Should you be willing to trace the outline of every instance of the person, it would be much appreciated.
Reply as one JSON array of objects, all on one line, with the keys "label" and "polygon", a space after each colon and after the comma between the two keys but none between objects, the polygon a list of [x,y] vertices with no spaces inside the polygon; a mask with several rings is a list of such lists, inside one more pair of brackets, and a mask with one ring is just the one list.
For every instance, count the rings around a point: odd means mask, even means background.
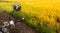
[{"label": "person", "polygon": [[7,21],[2,23],[4,24],[4,25],[0,27],[0,33],[9,33],[9,29],[8,31],[7,26],[9,26],[9,23]]},{"label": "person", "polygon": [[[3,33],[9,33],[9,30],[15,27],[14,21],[12,20],[8,22],[7,21],[3,22],[4,25],[0,27],[0,32]],[[9,25],[10,27],[8,30]]]},{"label": "person", "polygon": [[17,4],[14,4],[13,6],[13,10],[10,14],[11,16],[9,16],[9,20],[13,19],[10,17],[13,16],[13,13],[16,12],[20,11],[21,9],[21,5]]},{"label": "person", "polygon": [[21,10],[21,5],[18,4],[14,4],[13,8],[15,12],[16,10],[17,12]]},{"label": "person", "polygon": [[2,33],[9,33],[9,31],[6,27],[2,27]]},{"label": "person", "polygon": [[[14,4],[13,7],[13,12],[12,13],[21,11],[21,5],[17,4]],[[24,17],[18,20],[19,21],[23,21],[24,19]],[[13,15],[12,14],[12,16],[13,16]],[[15,20],[15,22],[16,22],[16,21]]]}]

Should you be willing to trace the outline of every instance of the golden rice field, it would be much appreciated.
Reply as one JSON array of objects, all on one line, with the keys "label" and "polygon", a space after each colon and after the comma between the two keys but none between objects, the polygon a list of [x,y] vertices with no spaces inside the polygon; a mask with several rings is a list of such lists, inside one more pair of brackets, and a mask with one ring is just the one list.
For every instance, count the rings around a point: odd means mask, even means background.
[{"label": "golden rice field", "polygon": [[22,7],[21,11],[17,13],[18,12],[12,13],[16,18],[20,18],[24,17],[25,19],[25,23],[27,24],[32,28],[36,30],[40,33],[60,33],[60,0],[2,0],[5,1],[10,1],[8,2],[0,2],[0,9],[4,11],[4,12],[11,13],[13,10],[13,5],[17,3],[21,5]]}]

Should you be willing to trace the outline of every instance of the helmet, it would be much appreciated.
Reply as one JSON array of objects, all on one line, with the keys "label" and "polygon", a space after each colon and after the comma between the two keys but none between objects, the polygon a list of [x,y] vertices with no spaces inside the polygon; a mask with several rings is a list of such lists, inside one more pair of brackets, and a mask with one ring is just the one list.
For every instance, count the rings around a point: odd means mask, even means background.
[{"label": "helmet", "polygon": [[20,11],[21,9],[21,5],[17,4],[14,4],[13,8],[15,12],[16,11]]}]

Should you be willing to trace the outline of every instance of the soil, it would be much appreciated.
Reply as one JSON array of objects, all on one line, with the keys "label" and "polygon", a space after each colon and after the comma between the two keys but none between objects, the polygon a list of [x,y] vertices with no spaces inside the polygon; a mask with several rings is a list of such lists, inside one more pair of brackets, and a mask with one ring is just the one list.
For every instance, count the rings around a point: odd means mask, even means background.
[{"label": "soil", "polygon": [[11,19],[15,21],[15,22],[19,22],[18,23],[15,23],[15,28],[10,29],[10,33],[38,33],[36,31],[31,28],[21,20],[19,21],[17,19],[10,15],[0,11],[0,26],[4,25],[3,24],[2,22],[8,21],[8,23]]}]

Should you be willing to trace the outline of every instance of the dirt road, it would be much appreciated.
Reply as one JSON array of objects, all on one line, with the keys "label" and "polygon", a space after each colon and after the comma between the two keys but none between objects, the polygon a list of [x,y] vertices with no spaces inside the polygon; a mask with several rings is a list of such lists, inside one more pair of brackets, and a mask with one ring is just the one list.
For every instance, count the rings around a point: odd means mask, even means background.
[{"label": "dirt road", "polygon": [[[9,31],[11,32],[9,33],[35,33],[37,32],[32,29],[27,25],[23,22],[19,22],[15,24],[17,26]],[[0,11],[0,26],[4,25],[2,23],[2,22],[7,21],[9,21],[9,17],[10,17],[14,20],[16,21],[17,20],[13,17],[12,16]]]}]

